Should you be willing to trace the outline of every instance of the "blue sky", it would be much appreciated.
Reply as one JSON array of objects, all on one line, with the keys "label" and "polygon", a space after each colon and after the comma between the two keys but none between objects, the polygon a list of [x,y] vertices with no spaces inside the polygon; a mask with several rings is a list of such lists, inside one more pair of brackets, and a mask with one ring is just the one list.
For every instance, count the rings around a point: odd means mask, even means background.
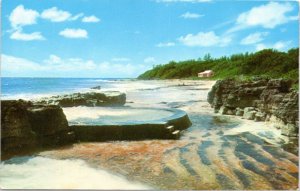
[{"label": "blue sky", "polygon": [[299,6],[297,1],[227,1],[205,0],[63,0],[12,0],[2,0],[2,42],[1,75],[19,77],[92,77],[107,78],[134,77],[157,64],[163,64],[173,60],[197,59],[208,53],[215,57],[245,52],[253,52],[266,48],[272,48],[285,51],[293,47],[298,47],[298,12]]}]

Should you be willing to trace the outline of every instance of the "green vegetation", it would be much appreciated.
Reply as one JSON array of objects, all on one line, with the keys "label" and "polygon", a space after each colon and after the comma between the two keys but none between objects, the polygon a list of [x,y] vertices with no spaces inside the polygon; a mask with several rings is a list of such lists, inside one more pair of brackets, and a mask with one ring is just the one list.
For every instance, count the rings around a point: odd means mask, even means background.
[{"label": "green vegetation", "polygon": [[197,73],[207,70],[213,70],[215,75],[209,79],[235,78],[240,79],[248,79],[254,77],[282,78],[291,79],[297,84],[298,82],[299,70],[299,48],[294,48],[286,52],[282,52],[271,49],[267,49],[253,53],[235,54],[228,57],[224,56],[220,58],[213,58],[208,54],[197,60],[191,60],[176,62],[172,61],[167,64],[154,66],[153,69],[147,71],[139,76],[138,79],[201,79],[197,77]]}]

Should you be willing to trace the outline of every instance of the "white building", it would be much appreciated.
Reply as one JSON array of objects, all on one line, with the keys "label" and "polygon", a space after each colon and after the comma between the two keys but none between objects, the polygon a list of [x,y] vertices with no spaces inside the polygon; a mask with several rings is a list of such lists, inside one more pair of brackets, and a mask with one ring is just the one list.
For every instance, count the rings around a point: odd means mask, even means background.
[{"label": "white building", "polygon": [[212,77],[214,74],[212,70],[205,70],[204,72],[198,73],[198,77]]}]

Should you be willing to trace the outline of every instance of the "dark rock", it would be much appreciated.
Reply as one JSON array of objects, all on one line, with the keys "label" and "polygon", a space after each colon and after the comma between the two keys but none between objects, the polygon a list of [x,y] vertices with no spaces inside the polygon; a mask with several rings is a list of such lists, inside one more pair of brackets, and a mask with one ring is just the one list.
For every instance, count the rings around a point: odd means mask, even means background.
[{"label": "dark rock", "polygon": [[254,107],[246,107],[244,110],[243,118],[246,119],[250,120],[254,120],[255,116],[257,112]]},{"label": "dark rock", "polygon": [[59,106],[53,105],[35,105],[35,106],[28,108],[32,130],[37,134],[38,141],[44,146],[51,146],[62,145],[66,144],[70,142],[70,140],[74,139],[74,133],[70,129],[66,117],[63,112],[63,111]]},{"label": "dark rock", "polygon": [[[290,80],[278,79],[263,79],[259,78],[251,81],[238,81],[231,79],[217,81],[215,85],[212,88],[208,95],[208,101],[216,112],[220,112],[224,114],[228,114],[228,107],[232,110],[236,109],[235,115],[242,116],[245,118],[258,121],[270,120],[273,115],[276,119],[277,126],[282,129],[282,134],[292,136],[296,134],[292,132],[298,132],[298,123],[299,119],[298,114],[298,101],[299,93],[290,89],[292,84]],[[254,107],[256,111],[248,111],[248,108],[243,114],[242,109],[249,107]],[[291,132],[287,131],[290,127]],[[224,107],[226,107],[226,111],[224,111]]]},{"label": "dark rock", "polygon": [[244,110],[240,108],[236,108],[236,112],[235,115],[238,116],[243,116],[244,112]]},{"label": "dark rock", "polygon": [[32,130],[28,112],[27,108],[31,106],[31,103],[20,100],[21,101],[1,101],[1,159],[8,153],[20,152],[24,149],[33,147],[37,144],[36,135]]},{"label": "dark rock", "polygon": [[228,109],[227,114],[228,115],[235,115],[236,111],[235,109]]},{"label": "dark rock", "polygon": [[101,88],[101,86],[97,86],[90,88],[93,89],[100,90]]},{"label": "dark rock", "polygon": [[257,112],[255,115],[255,116],[254,120],[257,121],[265,121],[266,119],[266,115],[265,114],[261,112]]},{"label": "dark rock", "polygon": [[79,93],[69,94],[67,95],[55,96],[47,98],[43,98],[39,100],[36,101],[36,103],[43,104],[51,104],[58,105],[62,107],[86,106],[121,106],[125,104],[126,102],[126,94],[119,92],[115,91],[112,91],[108,92],[103,92],[99,93],[97,92]]},{"label": "dark rock", "polygon": [[30,102],[19,100],[9,100],[5,101],[1,101],[1,152],[1,158],[4,159],[12,156],[35,151],[35,150],[64,145],[75,141],[74,132],[70,128],[63,112],[59,106],[53,105],[36,105]]},{"label": "dark rock", "polygon": [[281,133],[282,135],[291,136],[297,136],[298,134],[298,130],[296,126],[296,125],[288,123],[288,124],[282,127],[281,129]]},{"label": "dark rock", "polygon": [[219,111],[220,114],[227,114],[228,108],[224,106],[221,106],[220,110]]},{"label": "dark rock", "polygon": [[270,80],[269,80],[267,85],[268,89],[277,89],[281,92],[286,93],[288,93],[291,87],[292,83],[292,81],[290,80],[274,79]]}]

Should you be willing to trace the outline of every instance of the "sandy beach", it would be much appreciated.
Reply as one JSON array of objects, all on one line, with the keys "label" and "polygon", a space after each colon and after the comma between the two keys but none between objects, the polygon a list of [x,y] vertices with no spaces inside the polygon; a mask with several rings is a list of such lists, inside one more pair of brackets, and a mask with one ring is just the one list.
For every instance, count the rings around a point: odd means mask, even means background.
[{"label": "sandy beach", "polygon": [[216,81],[197,81],[171,80],[169,81],[135,81],[116,83],[114,88],[123,91],[127,94],[127,106],[138,107],[171,107],[181,109],[187,112],[193,124],[190,128],[183,132],[180,140],[156,140],[134,141],[119,141],[95,143],[77,143],[70,147],[39,153],[39,156],[62,160],[69,159],[77,159],[83,161],[93,168],[99,168],[124,177],[130,181],[139,182],[148,187],[159,189],[284,189],[296,188],[298,184],[297,176],[298,170],[297,162],[299,158],[295,155],[285,151],[282,147],[288,140],[278,132],[278,130],[263,122],[256,122],[242,119],[237,117],[214,114],[213,110],[207,102],[207,93]]}]

